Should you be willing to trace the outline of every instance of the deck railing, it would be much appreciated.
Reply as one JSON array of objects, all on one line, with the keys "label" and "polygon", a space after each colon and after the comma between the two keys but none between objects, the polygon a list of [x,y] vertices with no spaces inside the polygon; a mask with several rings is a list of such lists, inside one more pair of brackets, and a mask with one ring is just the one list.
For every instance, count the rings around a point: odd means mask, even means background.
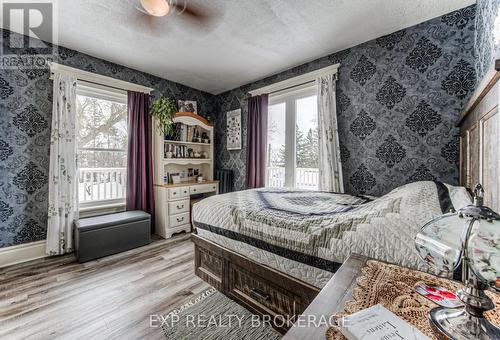
[{"label": "deck railing", "polygon": [[[319,181],[319,170],[316,168],[296,168],[295,175],[295,187],[303,189],[317,190]],[[267,187],[285,187],[285,167],[267,167]]]},{"label": "deck railing", "polygon": [[268,167],[267,170],[267,186],[270,187],[284,187],[285,185],[285,168],[279,167]]},{"label": "deck railing", "polygon": [[126,197],[126,168],[80,168],[79,185],[79,201],[82,202],[98,201],[116,199],[122,199]]}]

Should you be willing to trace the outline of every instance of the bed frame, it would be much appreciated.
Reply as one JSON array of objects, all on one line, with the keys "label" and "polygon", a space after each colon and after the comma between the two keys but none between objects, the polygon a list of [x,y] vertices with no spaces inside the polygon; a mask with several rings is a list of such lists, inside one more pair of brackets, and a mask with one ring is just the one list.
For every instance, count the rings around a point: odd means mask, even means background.
[{"label": "bed frame", "polygon": [[224,247],[220,246],[193,233],[191,238],[195,245],[195,274],[218,290],[245,307],[253,313],[267,317],[272,326],[283,334],[292,326],[295,317],[299,316],[315,298],[320,289],[270,267],[260,264]]},{"label": "bed frame", "polygon": [[[197,275],[223,293],[256,314],[271,316],[274,327],[284,334],[293,322],[282,322],[279,318],[273,319],[277,315],[288,317],[290,321],[303,312],[319,292],[318,288],[269,267],[248,259],[244,256],[202,238],[192,233],[192,240],[195,245],[195,271]],[[499,154],[500,120],[498,113],[498,106],[500,99],[500,61],[497,61],[495,69],[489,73],[463,111],[457,124],[460,128],[460,184],[472,190],[477,182],[481,182],[486,191],[485,204],[500,213],[500,158]]]}]

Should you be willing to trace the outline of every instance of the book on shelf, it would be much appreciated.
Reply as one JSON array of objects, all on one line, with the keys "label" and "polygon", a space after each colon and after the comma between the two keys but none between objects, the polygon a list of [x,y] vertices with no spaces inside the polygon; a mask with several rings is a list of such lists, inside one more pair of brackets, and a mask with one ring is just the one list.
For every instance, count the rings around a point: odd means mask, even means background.
[{"label": "book on shelf", "polygon": [[349,340],[367,339],[374,340],[398,339],[399,340],[427,340],[429,338],[412,325],[408,323],[381,305],[382,304],[378,304],[369,308],[357,312],[339,319],[338,324],[342,334]]},{"label": "book on shelf", "polygon": [[182,123],[181,130],[181,139],[179,140],[183,141],[187,141],[187,125],[183,124]]}]

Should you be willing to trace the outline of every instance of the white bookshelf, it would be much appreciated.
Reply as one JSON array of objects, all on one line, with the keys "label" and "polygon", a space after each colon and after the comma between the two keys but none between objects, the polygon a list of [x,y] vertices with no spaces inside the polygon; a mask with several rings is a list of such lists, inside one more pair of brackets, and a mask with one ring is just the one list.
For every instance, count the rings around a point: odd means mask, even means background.
[{"label": "white bookshelf", "polygon": [[201,158],[197,159],[191,158],[165,158],[163,163],[170,164],[189,165],[189,164],[193,165],[206,164],[211,164],[213,160],[209,159],[205,159]]},{"label": "white bookshelf", "polygon": [[189,142],[179,141],[168,140],[163,141],[168,144],[172,144],[187,145],[205,146],[209,146],[212,144],[210,143]]},{"label": "white bookshelf", "polygon": [[[214,168],[214,149],[213,145],[214,135],[213,125],[202,117],[192,113],[176,113],[173,123],[180,123],[191,127],[195,127],[208,135],[210,143],[193,142],[188,140],[181,141],[165,140],[164,135],[158,133],[155,125],[154,141],[153,145],[155,201],[155,229],[157,234],[165,238],[170,238],[173,234],[184,231],[191,232],[191,218],[190,214],[191,196],[201,194],[218,194],[218,182],[213,180]],[[172,145],[185,146],[199,153],[206,153],[209,157],[203,158],[166,158],[164,147],[168,144]],[[198,169],[203,176],[204,181],[200,183],[191,177],[182,178],[180,184],[165,183],[164,179],[166,174],[188,172],[189,168]]]}]

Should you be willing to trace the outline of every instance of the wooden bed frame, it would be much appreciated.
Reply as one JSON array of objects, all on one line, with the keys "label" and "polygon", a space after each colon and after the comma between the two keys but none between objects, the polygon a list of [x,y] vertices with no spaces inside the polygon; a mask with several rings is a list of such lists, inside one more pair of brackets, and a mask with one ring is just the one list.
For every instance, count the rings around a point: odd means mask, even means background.
[{"label": "wooden bed frame", "polygon": [[[195,271],[197,275],[223,293],[256,314],[271,316],[275,328],[284,334],[293,322],[281,322],[280,318],[274,319],[278,314],[287,317],[291,320],[301,314],[317,295],[320,289],[274,269],[251,260],[244,256],[202,238],[192,233],[192,240],[195,245]],[[488,74],[462,113],[457,124],[460,128],[460,184],[472,190],[477,182],[481,182],[486,190],[485,204],[500,212],[500,158],[499,154],[500,120],[498,113],[498,104],[500,100],[500,62],[496,61],[496,69]]]},{"label": "wooden bed frame", "polygon": [[191,238],[195,245],[195,273],[218,290],[245,307],[254,314],[267,316],[270,323],[279,331],[284,334],[291,327],[295,317],[299,316],[316,297],[320,289],[279,271],[251,260],[235,252],[218,245],[193,233]]}]

